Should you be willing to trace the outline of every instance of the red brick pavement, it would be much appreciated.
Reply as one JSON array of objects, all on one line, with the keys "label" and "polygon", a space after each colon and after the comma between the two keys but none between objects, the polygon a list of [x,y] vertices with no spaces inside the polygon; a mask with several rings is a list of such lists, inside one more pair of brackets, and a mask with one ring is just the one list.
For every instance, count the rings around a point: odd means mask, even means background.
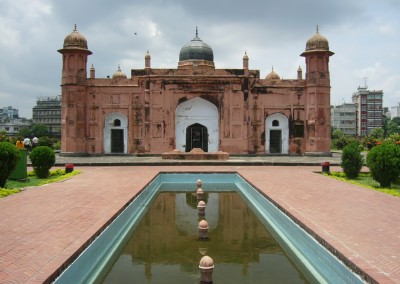
[{"label": "red brick pavement", "polygon": [[372,278],[381,283],[400,283],[400,219],[398,215],[400,204],[400,199],[332,179],[315,173],[321,167],[289,167],[235,166],[215,167],[211,166],[163,167],[136,167],[81,167],[82,174],[63,182],[32,188],[0,200],[0,283],[42,283],[57,270],[119,210],[160,171],[236,171],[267,195]]}]

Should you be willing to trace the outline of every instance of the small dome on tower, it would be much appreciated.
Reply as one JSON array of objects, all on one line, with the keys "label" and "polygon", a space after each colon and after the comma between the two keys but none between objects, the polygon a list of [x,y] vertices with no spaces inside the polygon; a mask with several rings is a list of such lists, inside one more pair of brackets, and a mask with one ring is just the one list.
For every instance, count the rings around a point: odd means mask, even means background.
[{"label": "small dome on tower", "polygon": [[243,57],[244,60],[248,60],[249,58],[246,51],[245,52],[245,53]]},{"label": "small dome on tower", "polygon": [[214,263],[212,258],[208,256],[203,256],[200,261],[199,266],[199,268],[207,269],[214,268]]},{"label": "small dome on tower", "polygon": [[266,77],[267,80],[280,80],[280,76],[275,72],[273,67],[272,66],[272,70]]},{"label": "small dome on tower", "polygon": [[70,34],[65,37],[64,42],[63,48],[66,49],[82,49],[87,50],[88,48],[88,46],[86,38],[81,34],[77,31],[77,27],[75,24],[74,29]]},{"label": "small dome on tower", "polygon": [[327,39],[319,33],[319,30],[317,25],[316,33],[307,41],[306,46],[306,52],[315,51],[329,51],[329,43]]},{"label": "small dome on tower", "polygon": [[118,66],[118,70],[113,74],[112,79],[119,79],[121,78],[126,79],[127,77],[124,72],[122,72],[119,65]]}]

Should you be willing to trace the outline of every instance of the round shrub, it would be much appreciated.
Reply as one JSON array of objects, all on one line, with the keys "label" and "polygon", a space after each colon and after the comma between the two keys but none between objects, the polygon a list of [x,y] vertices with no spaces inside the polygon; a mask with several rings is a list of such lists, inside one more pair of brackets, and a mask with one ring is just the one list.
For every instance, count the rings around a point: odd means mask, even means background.
[{"label": "round shrub", "polygon": [[386,141],[381,144],[371,149],[368,154],[367,159],[367,165],[374,180],[380,183],[380,187],[390,187],[392,183],[396,181],[399,176],[400,172],[400,147],[390,141]]},{"label": "round shrub", "polygon": [[360,146],[358,142],[351,142],[351,143],[347,145],[343,148],[341,160],[341,166],[347,178],[352,179],[353,179],[357,178],[363,165],[363,158],[361,154],[361,151]]},{"label": "round shrub", "polygon": [[14,170],[18,162],[21,157],[19,151],[16,146],[8,142],[0,142],[0,188],[4,188],[8,177],[13,170]]},{"label": "round shrub", "polygon": [[30,159],[32,163],[33,168],[37,177],[40,178],[46,178],[48,177],[50,172],[49,171],[54,164],[55,162],[55,154],[52,148],[51,148],[47,146],[36,146],[31,152],[29,156]]}]

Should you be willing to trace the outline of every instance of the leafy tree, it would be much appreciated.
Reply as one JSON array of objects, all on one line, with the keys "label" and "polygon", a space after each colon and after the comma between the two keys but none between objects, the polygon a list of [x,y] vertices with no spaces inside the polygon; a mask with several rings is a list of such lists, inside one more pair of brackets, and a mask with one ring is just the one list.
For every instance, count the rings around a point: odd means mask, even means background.
[{"label": "leafy tree", "polygon": [[345,136],[344,131],[343,131],[340,129],[337,128],[333,130],[332,133],[331,138],[333,139],[337,139],[341,138]]},{"label": "leafy tree", "polygon": [[361,154],[361,150],[360,146],[361,146],[358,141],[353,141],[346,145],[343,149],[341,160],[341,168],[342,166],[344,172],[349,179],[353,179],[357,178],[363,165],[363,158]]},{"label": "leafy tree", "polygon": [[390,187],[393,182],[396,181],[399,176],[400,172],[400,147],[391,141],[388,140],[370,150],[367,157],[367,165],[374,180],[380,183],[380,187]]},{"label": "leafy tree", "polygon": [[42,124],[37,124],[33,125],[31,133],[33,138],[34,136],[38,137],[42,137],[47,136],[49,132],[47,126],[46,126]]},{"label": "leafy tree", "polygon": [[15,168],[18,162],[21,157],[19,151],[16,147],[16,146],[10,143],[6,142],[0,142],[0,188],[4,188],[8,177],[10,174]]},{"label": "leafy tree", "polygon": [[19,129],[18,135],[22,137],[29,137],[31,134],[31,129],[28,127],[23,127]]},{"label": "leafy tree", "polygon": [[391,136],[393,134],[400,133],[400,128],[399,124],[395,123],[397,122],[391,121],[388,123],[387,130],[387,136]]},{"label": "leafy tree", "polygon": [[393,117],[391,121],[399,125],[400,125],[400,117]]},{"label": "leafy tree", "polygon": [[371,138],[376,139],[383,139],[384,137],[384,131],[383,129],[378,127],[379,128],[374,128],[370,134],[369,135]]}]

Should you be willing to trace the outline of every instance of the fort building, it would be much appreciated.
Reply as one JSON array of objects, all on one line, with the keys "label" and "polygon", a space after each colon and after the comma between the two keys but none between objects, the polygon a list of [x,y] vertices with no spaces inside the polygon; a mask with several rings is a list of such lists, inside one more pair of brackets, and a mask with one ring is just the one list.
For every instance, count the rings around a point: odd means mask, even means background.
[{"label": "fort building", "polygon": [[119,67],[111,78],[97,78],[93,64],[88,70],[87,61],[91,53],[86,39],[76,28],[64,38],[63,48],[57,51],[62,54],[62,86],[61,153],[74,155],[103,154],[159,154],[175,150],[186,152],[199,147],[205,152],[223,151],[232,154],[303,154],[308,153],[329,154],[331,145],[330,132],[330,84],[329,59],[334,53],[329,50],[328,40],[317,31],[306,43],[305,51],[300,54],[305,58],[306,71],[304,76],[300,65],[297,71],[297,78],[283,79],[273,70],[265,76],[260,76],[260,71],[249,69],[249,56],[245,53],[242,58],[243,66],[239,69],[218,69],[214,64],[214,56],[212,48],[200,39],[197,29],[194,38],[181,48],[176,69],[154,68],[151,64],[151,57],[148,51],[144,56],[144,68],[132,69],[128,77]]}]

